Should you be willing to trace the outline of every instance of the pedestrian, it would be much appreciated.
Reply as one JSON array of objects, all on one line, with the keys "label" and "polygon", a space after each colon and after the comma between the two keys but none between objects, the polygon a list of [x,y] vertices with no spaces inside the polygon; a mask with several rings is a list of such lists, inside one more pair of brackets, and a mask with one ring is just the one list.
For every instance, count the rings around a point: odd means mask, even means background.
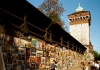
[{"label": "pedestrian", "polygon": [[88,62],[86,62],[84,68],[84,70],[88,70]]},{"label": "pedestrian", "polygon": [[96,69],[97,70],[99,70],[99,63],[96,61],[95,65]]},{"label": "pedestrian", "polygon": [[51,70],[55,70],[56,66],[57,67],[55,63],[55,60],[53,60],[53,62],[51,64]]},{"label": "pedestrian", "polygon": [[81,66],[82,70],[84,70],[84,62],[81,62]]}]

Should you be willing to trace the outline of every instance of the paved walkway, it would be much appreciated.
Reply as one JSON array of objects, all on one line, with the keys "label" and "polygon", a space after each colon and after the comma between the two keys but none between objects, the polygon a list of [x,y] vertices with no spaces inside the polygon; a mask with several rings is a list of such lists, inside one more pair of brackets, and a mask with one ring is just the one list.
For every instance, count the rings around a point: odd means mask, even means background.
[{"label": "paved walkway", "polygon": [[69,70],[81,70],[83,69],[79,66],[75,66],[77,67],[73,67],[72,69]]},{"label": "paved walkway", "polygon": [[71,70],[81,70],[83,69],[79,66],[76,66],[70,69]]}]

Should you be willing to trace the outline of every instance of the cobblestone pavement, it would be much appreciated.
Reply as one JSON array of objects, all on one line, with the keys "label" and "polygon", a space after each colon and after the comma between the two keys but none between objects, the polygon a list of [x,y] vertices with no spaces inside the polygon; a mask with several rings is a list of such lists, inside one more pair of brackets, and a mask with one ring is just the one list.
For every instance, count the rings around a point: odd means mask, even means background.
[{"label": "cobblestone pavement", "polygon": [[76,66],[70,69],[71,70],[81,70],[83,69],[79,66]]}]

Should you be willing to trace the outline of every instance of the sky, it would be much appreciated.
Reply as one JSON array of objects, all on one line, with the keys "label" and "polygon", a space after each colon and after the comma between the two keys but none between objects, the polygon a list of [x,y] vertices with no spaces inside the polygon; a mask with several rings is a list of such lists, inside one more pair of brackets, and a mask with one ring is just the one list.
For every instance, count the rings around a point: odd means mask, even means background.
[{"label": "sky", "polygon": [[[83,9],[85,11],[90,11],[91,15],[91,20],[92,18],[90,28],[90,40],[93,46],[93,49],[99,53],[100,53],[100,30],[99,32],[100,26],[100,8],[99,10],[100,4],[100,0],[59,0],[59,3],[62,3],[62,7],[63,7],[65,11],[64,10],[62,17],[61,15],[61,19],[65,22],[65,26],[68,26],[68,28],[70,31],[68,19],[68,15],[73,13],[76,12],[77,7],[78,8],[80,2],[80,5]],[[27,0],[27,1],[37,8],[41,5],[44,0]]]}]

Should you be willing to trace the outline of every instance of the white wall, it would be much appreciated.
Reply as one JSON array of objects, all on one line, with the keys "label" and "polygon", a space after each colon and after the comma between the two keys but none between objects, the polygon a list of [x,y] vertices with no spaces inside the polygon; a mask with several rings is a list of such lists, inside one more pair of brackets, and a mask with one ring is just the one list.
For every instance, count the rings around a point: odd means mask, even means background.
[{"label": "white wall", "polygon": [[70,34],[77,40],[84,45],[89,45],[90,39],[90,32],[89,23],[82,23],[84,24],[80,24],[70,25]]}]

